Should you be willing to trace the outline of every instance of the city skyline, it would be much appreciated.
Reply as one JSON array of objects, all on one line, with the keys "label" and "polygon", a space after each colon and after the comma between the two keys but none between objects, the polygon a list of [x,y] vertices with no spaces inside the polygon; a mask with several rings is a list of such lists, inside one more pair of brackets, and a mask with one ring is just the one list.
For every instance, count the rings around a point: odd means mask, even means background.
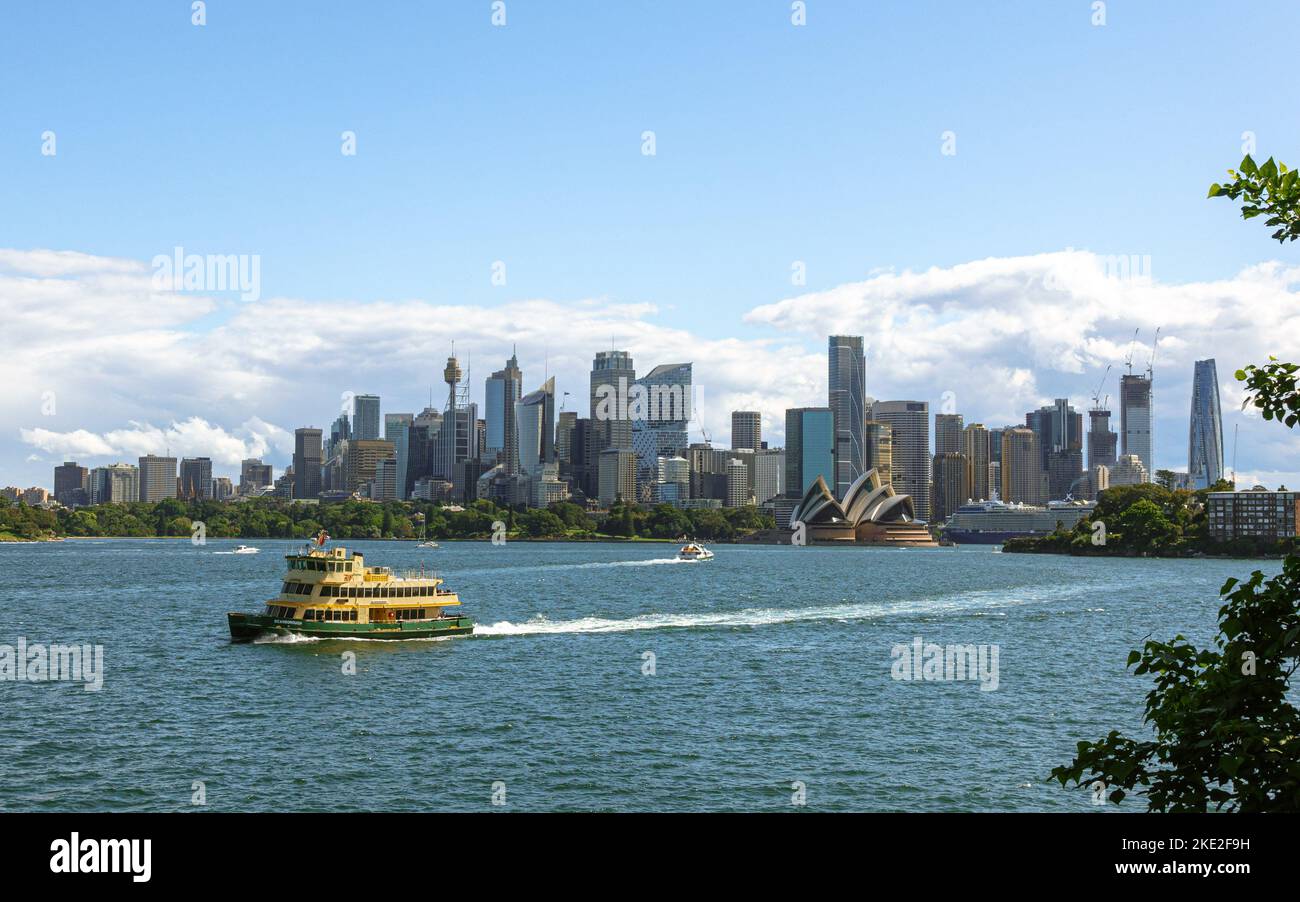
[{"label": "city skyline", "polygon": [[[375,425],[382,420],[385,425],[385,435],[392,424],[391,419],[413,417],[417,411],[413,409],[398,412],[393,408],[401,408],[401,404],[391,404],[383,400],[383,396],[377,393],[362,393],[348,389],[339,393],[342,404],[340,413],[334,424],[345,421],[351,424],[351,438],[358,439],[363,438],[356,425],[358,415],[369,426],[361,431],[368,435],[376,430]],[[295,448],[304,431],[310,431],[313,427],[295,426],[288,434],[288,454],[277,454],[283,445],[269,441],[260,453],[250,453],[246,456],[241,455],[236,463],[223,462],[212,469],[213,477],[224,476],[235,482],[242,476],[243,463],[253,457],[273,465],[281,472],[287,464],[292,463],[295,453],[301,453],[301,448]],[[714,447],[722,448],[729,447],[730,422],[736,411],[727,411],[724,415],[714,410],[708,420],[728,420],[726,431],[708,429],[698,407],[700,396],[693,396],[690,403],[689,442],[712,440]],[[1072,428],[1072,436],[1082,428],[1081,414],[1077,413],[1071,400],[1067,398],[1056,398],[1051,405],[1043,405],[1037,412],[1030,410],[1020,417],[1014,417],[1005,422],[998,422],[990,418],[967,414],[964,410],[955,414],[958,424],[964,418],[971,423],[987,421],[992,429],[1024,427],[1026,417],[1032,418],[1060,407],[1064,403],[1069,403],[1071,415],[1076,421]],[[931,454],[954,450],[962,451],[963,447],[955,445],[951,448],[938,433],[942,432],[942,422],[952,417],[930,406],[927,412],[929,430],[927,440]],[[779,448],[784,446],[785,418],[787,411],[794,408],[786,408],[779,411],[776,417],[760,410],[762,432],[769,437],[763,443]],[[85,453],[62,455],[62,459],[53,463],[58,463],[75,458],[93,468],[120,462],[131,462],[120,455],[109,454],[103,457]],[[475,400],[474,384],[468,371],[462,370],[459,375],[457,394],[463,399],[468,397],[478,412],[484,412],[484,403]],[[1120,398],[1109,398],[1110,426],[1115,431],[1121,454],[1124,441],[1123,429],[1118,419],[1122,411],[1122,390]],[[1177,472],[1188,472],[1186,457],[1181,467],[1176,460],[1146,468],[1151,477],[1157,469],[1168,469]],[[488,374],[482,388],[478,393],[478,397],[486,397],[492,390],[494,382],[498,382],[502,376],[502,371]],[[202,456],[204,460],[208,459],[209,449],[198,445],[197,450],[178,450],[175,456],[178,460],[182,457],[190,458]],[[810,398],[815,408],[827,403],[834,405],[837,391],[830,388],[829,380],[822,399]],[[522,374],[518,361],[518,345],[512,345],[511,356],[507,363],[509,372]],[[828,363],[832,362],[837,340],[859,338],[852,336],[829,336],[830,350],[825,358]],[[888,397],[873,397],[868,383],[866,420],[871,421],[870,403],[895,400]],[[659,365],[650,372],[636,379],[636,383],[642,383],[648,377],[662,371],[675,371],[674,366]],[[1195,376],[1189,383],[1202,378],[1207,361],[1198,359],[1195,362]],[[588,375],[589,386],[594,400],[598,376],[593,370]],[[690,374],[693,363],[682,364],[685,374],[684,383],[690,388],[692,381]],[[625,354],[629,353],[620,349],[600,351],[596,354],[598,362],[612,353]],[[917,489],[918,504],[923,510],[929,506],[923,490]],[[1222,470],[1225,476],[1231,476],[1231,460],[1224,460]],[[440,410],[445,413],[445,400],[440,407],[436,394],[432,398],[434,410]],[[1047,456],[1051,448],[1042,447],[1044,473],[1047,473]],[[145,454],[171,453],[172,449],[169,443],[162,451],[149,450]],[[565,398],[561,405],[570,404],[571,392],[560,392]],[[955,393],[947,393],[945,403],[955,403]],[[1197,428],[1195,423],[1184,418],[1184,430],[1190,425],[1193,430]],[[506,451],[508,464],[509,450],[504,448],[497,449],[489,445],[489,457],[494,450]],[[509,425],[513,427],[514,408],[512,403],[510,412]],[[1090,439],[1087,443],[1087,455],[1092,455],[1092,443]],[[451,365],[449,357],[443,376],[447,376]],[[30,485],[42,486],[47,483],[38,479]],[[1221,417],[1223,412],[1217,406],[1217,396],[1214,411]],[[167,438],[166,434],[160,431],[155,433],[155,437]],[[617,371],[624,373],[635,373],[634,365],[631,369]],[[1158,416],[1163,414],[1157,400],[1156,405]],[[1120,376],[1115,381],[1122,385],[1125,376]],[[555,377],[551,376],[548,384],[555,385]],[[1193,398],[1193,420],[1197,409]],[[489,416],[488,434],[491,434],[491,417]],[[1081,456],[1080,465],[1087,470],[1082,461],[1088,458]],[[17,481],[9,480],[7,484],[20,485]],[[1103,379],[1101,389],[1105,388],[1107,382]],[[1157,395],[1161,389],[1157,388],[1152,391]],[[86,440],[82,435],[74,440]],[[865,369],[870,370],[869,358]],[[563,413],[563,405],[556,410]],[[549,367],[550,360],[548,355],[546,362]],[[317,432],[323,431],[318,427],[314,427]],[[1082,433],[1078,444],[1082,445]],[[1131,379],[1141,374],[1132,374]],[[833,478],[828,473],[828,482]],[[578,415],[584,411],[573,411]]]}]

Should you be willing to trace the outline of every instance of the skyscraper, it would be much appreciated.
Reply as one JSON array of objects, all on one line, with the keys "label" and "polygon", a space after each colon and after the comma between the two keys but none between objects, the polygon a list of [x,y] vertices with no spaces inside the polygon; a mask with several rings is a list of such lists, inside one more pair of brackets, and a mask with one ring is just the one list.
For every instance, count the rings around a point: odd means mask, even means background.
[{"label": "skyscraper", "polygon": [[864,434],[865,456],[864,467],[869,470],[876,469],[883,484],[891,484],[892,476],[892,427],[887,423],[870,418],[864,424]]},{"label": "skyscraper", "polygon": [[353,404],[353,417],[352,424],[353,438],[364,440],[380,440],[380,397],[373,395],[354,395]]},{"label": "skyscraper", "polygon": [[204,500],[212,498],[212,463],[210,458],[204,457],[197,458],[183,458],[180,463],[179,490],[179,497],[188,500]]},{"label": "skyscraper", "polygon": [[177,497],[177,459],[171,456],[161,457],[150,454],[139,458],[139,501],[153,503],[163,499]]},{"label": "skyscraper", "polygon": [[917,520],[929,521],[932,515],[931,496],[931,474],[929,407],[928,402],[906,401],[876,401],[872,408],[873,419],[890,424],[892,431],[892,466],[891,483],[896,493],[911,495]]},{"label": "skyscraper", "polygon": [[485,416],[486,426],[485,449],[488,462],[499,458],[503,464],[505,474],[513,476],[519,472],[519,443],[515,418],[515,406],[522,396],[522,372],[518,366],[517,355],[513,353],[505,366],[488,377],[485,386]]},{"label": "skyscraper", "polygon": [[674,457],[683,455],[687,449],[693,365],[689,362],[657,366],[635,382],[628,412],[632,422],[632,447],[637,456],[637,480],[645,491],[641,500],[648,501],[650,492],[657,481],[657,460],[661,457]]},{"label": "skyscraper", "polygon": [[540,479],[543,464],[555,463],[554,434],[554,422],[555,378],[551,377],[537,390],[530,393],[515,403],[515,418],[518,429],[518,472],[528,479]]},{"label": "skyscraper", "polygon": [[1004,429],[1002,434],[1001,487],[1002,500],[1012,503],[1020,502],[1025,504],[1038,505],[1045,503],[1045,476],[1042,469],[1042,457],[1038,444],[1038,436],[1034,431],[1026,427]]},{"label": "skyscraper", "polygon": [[1189,432],[1188,471],[1193,489],[1207,488],[1223,478],[1223,445],[1221,412],[1215,359],[1197,360],[1194,365]]},{"label": "skyscraper", "polygon": [[963,446],[966,459],[967,477],[970,499],[978,501],[990,499],[990,432],[980,423],[972,423],[963,430]]},{"label": "skyscraper", "polygon": [[590,418],[599,425],[603,434],[603,447],[631,448],[631,420],[628,416],[628,396],[636,378],[634,361],[627,351],[612,350],[596,352],[590,375]]},{"label": "skyscraper", "polygon": [[69,461],[54,469],[54,498],[61,504],[69,507],[89,504],[89,471],[76,463]]},{"label": "skyscraper", "polygon": [[1083,480],[1082,431],[1082,418],[1065,398],[1057,398],[1052,406],[1046,406],[1026,414],[1026,425],[1036,434],[1042,470],[1048,477],[1047,489],[1048,499],[1063,499],[1079,492],[1079,487]]},{"label": "skyscraper", "polygon": [[834,454],[835,436],[833,412],[828,408],[795,408],[786,411],[786,495],[801,498],[820,476],[830,485],[834,475]]},{"label": "skyscraper", "polygon": [[853,482],[864,472],[865,454],[863,431],[866,415],[865,359],[862,336],[833,336],[828,337],[828,405],[833,414],[835,435],[834,446],[835,480],[829,485],[837,497],[843,497]]},{"label": "skyscraper", "polygon": [[761,413],[757,411],[733,411],[731,415],[731,449],[748,449],[756,451],[761,449]]},{"label": "skyscraper", "polygon": [[303,427],[295,430],[295,451],[293,457],[294,480],[293,485],[293,499],[309,499],[319,497],[321,489],[322,449],[322,432],[319,428]]},{"label": "skyscraper", "polygon": [[[1148,482],[1153,471],[1153,434],[1152,381],[1150,377],[1129,374],[1121,376],[1120,384],[1121,416],[1121,455],[1136,455],[1143,465],[1144,478]],[[1111,484],[1118,484],[1113,470]]]},{"label": "skyscraper", "polygon": [[[634,362],[629,352],[618,350],[596,352],[590,375],[590,415],[597,433],[596,482],[600,499],[605,503],[617,496],[633,502],[636,498],[635,491],[629,492],[626,480],[626,462],[607,460],[599,456],[605,450],[612,448],[631,452],[633,481],[636,473],[636,456],[633,451],[632,422],[629,413],[631,387],[636,380]],[[601,484],[601,478],[615,479],[616,483],[612,485]]]},{"label": "skyscraper", "polygon": [[104,467],[94,468],[90,477],[92,503],[111,503],[132,502],[140,500],[141,495],[139,473],[138,467],[124,463],[117,463]]},{"label": "skyscraper", "polygon": [[944,453],[964,453],[964,442],[962,434],[964,426],[963,416],[959,414],[935,414],[935,454]]},{"label": "skyscraper", "polygon": [[943,451],[935,453],[933,466],[934,480],[933,515],[935,522],[946,519],[970,498],[968,463],[964,454],[951,451]]},{"label": "skyscraper", "polygon": [[254,494],[261,488],[271,486],[273,482],[272,465],[264,464],[258,457],[241,460],[241,466],[239,486],[239,494],[244,495]]},{"label": "skyscraper", "polygon": [[384,439],[393,444],[395,451],[395,458],[391,467],[392,475],[392,499],[403,500],[407,497],[406,491],[407,477],[410,465],[410,432],[415,416],[410,413],[390,413],[384,415]]},{"label": "skyscraper", "polygon": [[1117,435],[1110,427],[1111,411],[1101,407],[1089,408],[1089,424],[1087,466],[1090,472],[1097,466],[1109,467],[1117,461]]}]

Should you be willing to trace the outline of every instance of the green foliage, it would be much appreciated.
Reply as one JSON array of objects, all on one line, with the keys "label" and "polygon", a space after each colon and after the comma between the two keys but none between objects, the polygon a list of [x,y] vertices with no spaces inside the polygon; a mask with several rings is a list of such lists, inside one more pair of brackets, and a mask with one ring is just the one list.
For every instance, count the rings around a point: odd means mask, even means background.
[{"label": "green foliage", "polygon": [[1281,573],[1267,580],[1256,570],[1245,583],[1230,578],[1219,593],[1226,599],[1218,614],[1219,633],[1212,649],[1199,649],[1178,635],[1170,642],[1149,641],[1128,657],[1136,675],[1152,675],[1156,684],[1146,698],[1144,721],[1152,726],[1152,739],[1136,740],[1113,731],[1097,742],[1079,742],[1074,761],[1051,771],[1060,784],[1103,785],[1106,796],[1117,804],[1133,789],[1146,798],[1150,810],[1160,812],[1201,812],[1211,810],[1252,812],[1300,810],[1300,714],[1288,700],[1291,678],[1300,664],[1300,557],[1286,558]]},{"label": "green foliage", "polygon": [[1270,356],[1269,363],[1261,367],[1250,365],[1235,372],[1235,379],[1245,382],[1249,393],[1246,403],[1260,409],[1264,420],[1278,420],[1290,428],[1300,421],[1300,395],[1297,391],[1297,373],[1300,369],[1296,364],[1280,362]]},{"label": "green foliage", "polygon": [[558,502],[546,509],[504,508],[486,500],[476,500],[461,510],[451,510],[439,504],[415,501],[374,503],[353,500],[337,503],[311,504],[274,498],[259,498],[235,502],[164,500],[153,504],[133,502],[54,511],[7,504],[0,508],[0,537],[40,539],[62,536],[117,536],[124,537],[191,536],[194,523],[203,522],[209,538],[310,538],[324,528],[334,539],[379,538],[415,538],[422,534],[431,539],[484,539],[492,536],[494,523],[505,522],[509,538],[598,538],[602,536],[673,538],[685,535],[711,540],[730,540],[740,532],[771,527],[774,521],[752,509],[682,511],[665,504],[647,510],[630,503],[616,503],[599,531],[595,519],[576,503]]},{"label": "green foliage", "polygon": [[[1300,558],[1289,552],[1279,574],[1267,580],[1256,570],[1244,584],[1230,578],[1219,593],[1227,601],[1220,607],[1214,648],[1201,650],[1177,635],[1171,643],[1148,641],[1127,660],[1136,675],[1153,675],[1156,686],[1147,694],[1144,721],[1152,727],[1153,739],[1135,740],[1112,731],[1100,742],[1079,742],[1074,761],[1051,771],[1060,784],[1097,785],[1116,804],[1135,788],[1146,797],[1149,810],[1160,812],[1201,812],[1213,809],[1240,812],[1300,812],[1300,714],[1290,700],[1290,681],[1300,664]],[[1296,173],[1270,159],[1260,168],[1247,155],[1230,185],[1211,185],[1209,196],[1244,197],[1243,219],[1267,214],[1266,224],[1278,227],[1271,237],[1282,242],[1300,237],[1300,193]],[[1291,429],[1297,422],[1296,365],[1271,359],[1264,367],[1248,366],[1235,374],[1251,391],[1248,401]],[[1129,506],[1120,517],[1134,510],[1132,527],[1145,537],[1164,529],[1144,498]]]},{"label": "green foliage", "polygon": [[1297,172],[1269,158],[1264,164],[1258,166],[1248,154],[1235,170],[1227,170],[1233,181],[1225,184],[1211,184],[1207,197],[1226,197],[1232,200],[1242,199],[1241,216],[1247,220],[1262,215],[1266,216],[1265,224],[1276,229],[1270,237],[1280,242],[1293,241],[1300,236],[1300,186],[1297,182]]}]

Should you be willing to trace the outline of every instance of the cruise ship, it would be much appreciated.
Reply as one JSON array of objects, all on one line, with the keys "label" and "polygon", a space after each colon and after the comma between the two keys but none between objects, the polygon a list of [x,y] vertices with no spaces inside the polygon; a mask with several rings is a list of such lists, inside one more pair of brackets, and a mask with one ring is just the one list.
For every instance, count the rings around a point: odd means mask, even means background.
[{"label": "cruise ship", "polygon": [[1069,530],[1092,512],[1097,503],[1071,500],[1049,502],[1046,507],[1016,503],[1006,503],[996,498],[992,500],[968,503],[954,512],[943,526],[942,535],[957,544],[1000,544],[1013,537],[1048,535],[1060,525]]}]

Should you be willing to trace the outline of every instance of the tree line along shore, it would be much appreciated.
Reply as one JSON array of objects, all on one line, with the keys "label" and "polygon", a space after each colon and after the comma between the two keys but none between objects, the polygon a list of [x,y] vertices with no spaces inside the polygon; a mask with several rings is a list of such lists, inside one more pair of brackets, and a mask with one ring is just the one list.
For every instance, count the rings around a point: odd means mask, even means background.
[{"label": "tree line along shore", "polygon": [[0,541],[46,541],[70,538],[143,538],[192,537],[199,528],[207,538],[306,539],[324,530],[334,539],[484,539],[500,533],[499,522],[507,538],[586,541],[604,539],[673,539],[684,536],[715,542],[730,542],[775,525],[773,518],[753,508],[711,508],[684,510],[667,505],[645,506],[616,502],[608,511],[590,512],[571,502],[559,502],[542,509],[510,508],[482,499],[460,507],[417,501],[306,503],[271,497],[230,502],[165,499],[156,503],[134,502],[95,505],[73,509],[32,507],[0,500]]}]

